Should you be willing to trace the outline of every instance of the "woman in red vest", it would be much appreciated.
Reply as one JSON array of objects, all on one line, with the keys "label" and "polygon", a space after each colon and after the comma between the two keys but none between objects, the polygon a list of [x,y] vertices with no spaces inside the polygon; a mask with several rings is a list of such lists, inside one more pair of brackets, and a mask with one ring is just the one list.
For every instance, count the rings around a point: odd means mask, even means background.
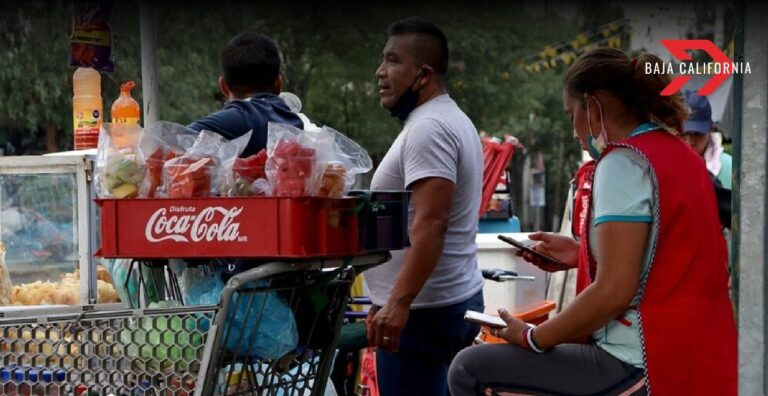
[{"label": "woman in red vest", "polygon": [[[452,395],[648,395],[737,395],[737,333],[728,293],[725,241],[719,225],[716,199],[703,160],[677,136],[687,115],[679,94],[661,97],[660,92],[671,81],[668,75],[646,73],[646,64],[662,63],[658,57],[646,54],[632,59],[619,50],[603,48],[584,53],[566,72],[563,94],[565,112],[571,116],[576,137],[596,160],[580,242],[552,233],[533,233],[530,238],[538,241],[536,248],[566,263],[559,267],[525,254],[524,259],[550,271],[579,266],[588,277],[580,280],[582,291],[561,313],[535,328],[499,310],[508,327],[496,331],[509,345],[481,345],[462,350],[450,367],[449,384]],[[588,344],[568,342],[586,336],[592,339]]]}]

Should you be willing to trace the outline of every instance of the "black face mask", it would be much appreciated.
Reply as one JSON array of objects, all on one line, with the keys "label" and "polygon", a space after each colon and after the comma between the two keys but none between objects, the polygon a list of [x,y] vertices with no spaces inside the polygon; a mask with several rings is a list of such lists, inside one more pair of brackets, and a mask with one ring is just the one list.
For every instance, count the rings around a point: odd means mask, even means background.
[{"label": "black face mask", "polygon": [[399,119],[400,121],[404,122],[412,111],[416,108],[418,102],[420,89],[416,91],[411,89],[412,87],[421,76],[421,70],[419,72],[414,80],[407,90],[403,93],[389,110],[391,116]]}]

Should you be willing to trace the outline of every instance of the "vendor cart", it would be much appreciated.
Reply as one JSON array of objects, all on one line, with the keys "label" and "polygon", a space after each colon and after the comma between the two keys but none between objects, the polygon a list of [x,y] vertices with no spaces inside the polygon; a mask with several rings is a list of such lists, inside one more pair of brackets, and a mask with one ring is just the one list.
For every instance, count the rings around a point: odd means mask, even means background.
[{"label": "vendor cart", "polygon": [[[390,258],[387,250],[363,249],[358,245],[358,213],[366,213],[359,199],[279,198],[215,198],[185,201],[140,199],[103,200],[93,205],[92,161],[87,155],[47,157],[20,157],[6,159],[1,174],[33,174],[41,177],[64,173],[72,185],[70,191],[73,255],[68,265],[82,270],[82,305],[66,307],[6,308],[0,311],[0,385],[3,395],[317,395],[324,393],[350,288],[355,275]],[[96,304],[95,255],[104,258],[133,258],[133,265],[151,267],[166,275],[153,280],[162,284],[159,304],[149,305],[148,287],[139,287],[140,305],[127,308],[120,304]],[[207,259],[207,264],[195,264],[215,268],[210,258],[237,257],[250,263],[231,274],[215,304],[188,306],[180,297],[178,280],[168,268],[170,258]],[[297,346],[279,357],[264,357],[248,349],[241,323],[246,323],[257,330],[268,317],[269,296],[278,296],[291,311],[296,322]],[[188,216],[189,228],[169,226],[170,215]]]},{"label": "vendor cart", "polygon": [[[355,274],[389,259],[387,252],[333,259],[296,260],[266,263],[234,276],[227,282],[219,305],[165,308],[127,309],[113,305],[91,305],[36,312],[33,318],[28,311],[7,313],[0,321],[0,359],[3,363],[0,375],[4,395],[68,395],[72,394],[133,395],[323,395],[333,358],[349,289]],[[299,336],[298,347],[280,358],[264,359],[224,348],[243,333],[232,324],[246,322],[258,327],[266,300],[258,297],[269,290],[283,292],[296,317]],[[258,314],[234,320],[235,312],[229,308],[241,306],[254,307],[261,303],[260,309],[247,309]]]}]

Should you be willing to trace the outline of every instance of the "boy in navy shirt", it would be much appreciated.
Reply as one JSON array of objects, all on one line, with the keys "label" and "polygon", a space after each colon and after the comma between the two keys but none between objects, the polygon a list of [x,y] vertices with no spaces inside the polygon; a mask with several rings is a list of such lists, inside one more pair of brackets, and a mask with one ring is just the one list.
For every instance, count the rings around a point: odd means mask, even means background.
[{"label": "boy in navy shirt", "polygon": [[219,77],[219,86],[222,94],[228,98],[224,108],[190,124],[189,128],[199,131],[206,130],[218,133],[230,140],[239,137],[252,130],[252,137],[240,157],[247,157],[266,147],[268,122],[272,122],[290,125],[299,128],[304,128],[301,120],[278,95],[281,91],[283,80],[280,70],[281,63],[277,46],[268,36],[254,32],[243,32],[231,39],[219,56],[223,75]]}]

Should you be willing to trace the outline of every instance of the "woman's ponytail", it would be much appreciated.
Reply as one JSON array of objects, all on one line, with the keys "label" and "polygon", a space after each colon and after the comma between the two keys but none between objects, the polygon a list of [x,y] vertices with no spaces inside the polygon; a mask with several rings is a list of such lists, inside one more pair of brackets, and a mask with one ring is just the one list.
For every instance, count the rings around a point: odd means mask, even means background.
[{"label": "woman's ponytail", "polygon": [[[568,93],[575,97],[582,97],[584,93],[605,90],[617,96],[629,110],[635,112],[638,117],[659,122],[674,132],[681,133],[687,112],[679,92],[671,96],[661,96],[661,91],[671,82],[671,77],[665,74],[653,74],[654,66],[663,63],[659,57],[649,54],[643,54],[631,59],[621,50],[610,48],[599,48],[587,52],[574,62],[565,74],[564,85]],[[646,69],[647,64],[651,64],[650,73]]]},{"label": "woman's ponytail", "polygon": [[651,54],[641,54],[632,61],[634,68],[633,81],[632,85],[636,93],[635,105],[640,108],[641,113],[648,115],[655,121],[662,123],[672,130],[680,134],[683,132],[683,125],[689,113],[684,105],[680,92],[676,93],[670,96],[662,96],[661,91],[673,80],[668,74],[654,74],[653,69],[662,69],[662,61],[658,56]]}]

